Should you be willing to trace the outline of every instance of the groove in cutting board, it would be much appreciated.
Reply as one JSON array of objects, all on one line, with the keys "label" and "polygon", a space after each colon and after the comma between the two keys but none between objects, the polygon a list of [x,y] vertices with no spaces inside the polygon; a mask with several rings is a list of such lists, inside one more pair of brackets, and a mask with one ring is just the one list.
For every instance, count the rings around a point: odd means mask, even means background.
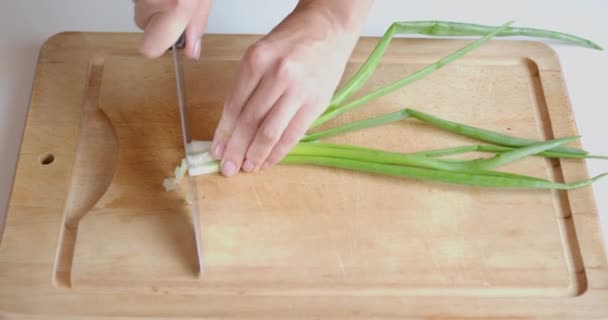
[{"label": "groove in cutting board", "polygon": [[[577,255],[570,252],[578,240],[562,230],[569,230],[559,218],[570,215],[566,192],[471,190],[479,196],[468,194],[471,189],[318,168],[277,167],[258,175],[245,175],[229,180],[219,177],[202,177],[198,179],[204,198],[201,202],[205,251],[209,255],[206,275],[201,282],[192,275],[186,240],[171,240],[189,230],[182,203],[148,200],[174,197],[162,190],[159,183],[178,159],[179,129],[171,93],[160,90],[174,81],[167,60],[145,67],[140,80],[130,78],[140,61],[134,57],[107,56],[100,105],[116,128],[120,148],[116,181],[83,224],[73,265],[74,287],[102,287],[106,290],[151,287],[177,287],[188,292],[203,292],[207,290],[230,290],[237,282],[249,292],[286,292],[300,294],[340,291],[353,293],[382,291],[410,295],[425,294],[466,296],[481,292],[490,295],[519,296],[523,295],[566,296],[580,293],[585,277],[576,273]],[[548,115],[536,64],[526,59],[489,60],[485,65],[463,63],[418,83],[416,87],[396,94],[360,111],[368,116],[405,105],[426,105],[437,108],[433,113],[457,114],[452,110],[471,115],[475,125],[492,126],[504,122],[504,114],[491,111],[507,107],[530,126],[517,128],[518,133],[540,139],[553,135],[550,125],[544,125]],[[238,62],[222,60],[191,65],[187,73],[195,134],[200,139],[210,139],[219,114],[224,89],[229,87],[230,72]],[[502,222],[514,216],[530,220],[537,216],[553,239],[544,250],[531,244],[488,245],[472,242],[460,228],[474,228],[484,209]],[[422,127],[415,120],[335,138],[340,141],[392,149],[414,148],[421,142],[439,147],[471,141]],[[423,258],[424,251],[400,252],[395,250],[401,246],[404,250],[430,235],[420,234],[414,237],[387,226],[363,231],[366,225],[405,219],[424,223],[434,236],[452,230],[452,236],[442,241],[425,240],[431,260]],[[516,256],[512,249],[518,247],[540,256],[528,267],[519,266],[517,260],[510,262],[511,270],[484,265],[502,250]],[[371,80],[364,91],[416,69],[418,64],[384,62],[377,70],[384,78]],[[545,173],[551,179],[562,169],[541,158],[513,165],[509,169],[529,174]],[[460,80],[459,86],[480,86],[477,94],[451,92],[451,98],[461,102],[445,100],[442,105],[427,99],[438,99],[434,89],[454,85],[455,78]],[[159,92],[146,97],[134,95],[132,86],[156,88]],[[437,219],[454,219],[444,227],[427,218],[428,214],[416,215],[411,211],[429,211]],[[370,253],[387,251],[387,256],[376,256],[371,265],[364,256],[365,249]],[[502,101],[486,102],[499,91],[505,93]],[[396,240],[377,238],[391,229]],[[359,230],[349,236],[339,229],[354,227]],[[463,205],[444,212],[450,202]],[[106,236],[110,228],[118,232],[112,239]],[[506,202],[513,205],[513,211],[501,209]],[[382,139],[386,136],[404,138],[404,141]],[[311,254],[310,258],[299,262],[297,257]],[[399,194],[417,194],[398,200]],[[139,211],[128,202],[141,203]],[[486,83],[480,82],[479,73],[484,74]],[[437,206],[436,201],[447,201],[445,206]],[[297,193],[305,202],[292,198]],[[281,278],[285,286],[275,284]],[[134,175],[126,181],[126,173]],[[289,283],[291,276],[298,282]]]},{"label": "groove in cutting board", "polygon": [[116,167],[118,144],[116,134],[109,119],[99,107],[99,98],[104,64],[103,59],[94,59],[91,64],[89,79],[87,83],[77,150],[77,155],[72,173],[71,187],[66,204],[54,269],[54,283],[59,286],[71,287],[71,272],[74,252],[77,240],[78,230],[80,221],[91,210],[106,191],[111,183]]},{"label": "groove in cutting board", "polygon": [[[567,191],[563,190],[552,190],[555,200],[556,218],[558,222],[564,253],[566,263],[571,276],[570,283],[567,291],[569,295],[577,296],[583,293],[587,288],[587,279],[580,250],[572,218],[572,210]],[[556,135],[553,131],[553,126],[545,97],[545,93],[537,64],[532,59],[525,59],[531,70],[531,81],[532,95],[535,97],[537,106],[537,125],[541,130],[541,140],[547,140],[555,139]],[[544,160],[547,164],[549,180],[560,182],[565,182],[563,171],[560,160],[548,158]]]}]

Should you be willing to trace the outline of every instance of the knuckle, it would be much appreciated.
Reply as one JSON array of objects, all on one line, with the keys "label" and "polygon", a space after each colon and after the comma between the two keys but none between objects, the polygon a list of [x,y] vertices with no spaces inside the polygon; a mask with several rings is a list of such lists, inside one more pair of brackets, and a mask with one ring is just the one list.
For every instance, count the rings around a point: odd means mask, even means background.
[{"label": "knuckle", "polygon": [[252,130],[258,127],[258,122],[259,124],[260,118],[253,112],[244,112],[239,118],[239,122],[238,120],[239,126],[245,127],[244,128]]},{"label": "knuckle", "polygon": [[326,104],[328,103],[330,99],[324,97],[320,97],[319,95],[314,94],[308,97],[307,96],[308,102],[308,104],[315,107],[321,106],[322,104]]},{"label": "knuckle", "polygon": [[261,160],[260,154],[259,150],[252,146],[246,152],[243,158],[251,162],[255,165],[257,166]]},{"label": "knuckle", "polygon": [[146,26],[147,26],[148,18],[143,16],[142,13],[138,12],[136,12],[134,16],[134,21],[137,27],[141,30],[145,30]]},{"label": "knuckle", "polygon": [[226,137],[230,135],[230,125],[225,120],[221,119],[215,129],[214,134],[216,136]]},{"label": "knuckle", "polygon": [[167,6],[170,10],[174,10],[179,8],[180,4],[183,0],[168,0],[167,5]]},{"label": "knuckle", "polygon": [[236,118],[237,115],[238,117],[238,108],[236,104],[232,102],[226,102],[224,105],[223,109],[223,113],[222,117]]},{"label": "knuckle", "polygon": [[281,138],[280,144],[282,145],[282,149],[288,150],[292,148],[295,144],[297,144],[300,139],[300,135],[293,132],[288,131],[286,132],[285,132]]},{"label": "knuckle", "polygon": [[268,125],[261,127],[260,133],[261,137],[266,143],[270,142],[273,143],[279,141],[281,134],[280,130],[274,126]]},{"label": "knuckle", "polygon": [[184,9],[193,7],[193,4],[196,2],[192,0],[168,0],[168,4],[169,8],[173,10],[180,9]]},{"label": "knuckle", "polygon": [[266,159],[266,162],[270,165],[274,165],[280,161],[282,157],[278,153],[274,152]]},{"label": "knuckle", "polygon": [[288,151],[284,146],[278,146],[275,149],[267,159],[266,162],[270,164],[270,165],[274,165],[278,163],[287,155]]},{"label": "knuckle", "polygon": [[248,66],[252,69],[259,67],[260,65],[264,63],[270,54],[272,50],[267,42],[260,40],[251,46],[248,50],[246,54],[245,60]]},{"label": "knuckle", "polygon": [[252,146],[252,147],[248,149],[246,153],[245,158],[246,159],[250,162],[256,167],[258,167],[262,165],[265,159],[264,158],[264,149],[257,147]]},{"label": "knuckle", "polygon": [[277,77],[286,81],[295,80],[298,78],[299,72],[297,63],[290,57],[283,57],[278,60],[276,69]]}]

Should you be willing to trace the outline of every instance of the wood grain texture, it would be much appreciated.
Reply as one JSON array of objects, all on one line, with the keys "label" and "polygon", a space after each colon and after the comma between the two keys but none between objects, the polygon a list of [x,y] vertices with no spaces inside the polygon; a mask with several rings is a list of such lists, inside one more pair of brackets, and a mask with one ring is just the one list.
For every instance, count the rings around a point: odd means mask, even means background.
[{"label": "wood grain texture", "polygon": [[[595,319],[608,317],[608,266],[592,195],[589,187],[567,192],[492,190],[393,178],[309,166],[280,166],[255,174],[242,174],[232,179],[215,176],[198,177],[206,274],[199,280],[190,218],[182,194],[165,192],[161,184],[182,158],[174,74],[169,56],[147,61],[135,52],[137,38],[134,34],[64,33],[51,38],[42,48],[4,234],[0,243],[0,316],[7,318],[220,318],[324,318],[477,319],[531,318]],[[469,124],[535,140],[577,135],[557,57],[545,46],[536,42],[494,41],[422,80],[333,121],[325,126],[408,107]],[[194,138],[210,140],[240,57],[257,36],[233,35],[209,35],[204,38],[202,60],[185,62],[186,81]],[[337,137],[330,140],[402,151],[412,151],[474,143],[429,127],[412,119]],[[463,40],[396,39],[362,93],[402,77],[468,43]],[[533,157],[504,168],[511,171],[565,182],[587,178],[585,163],[580,160],[552,161]],[[352,74],[372,49],[378,39],[362,38],[353,54],[345,76]],[[42,166],[39,156],[53,153],[55,162]]]}]

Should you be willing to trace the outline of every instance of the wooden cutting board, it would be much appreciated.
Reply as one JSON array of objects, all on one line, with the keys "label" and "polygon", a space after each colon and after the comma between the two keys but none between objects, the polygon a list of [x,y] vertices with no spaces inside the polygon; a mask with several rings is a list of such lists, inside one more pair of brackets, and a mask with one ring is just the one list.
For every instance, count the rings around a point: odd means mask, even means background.
[{"label": "wooden cutting board", "polygon": [[[42,48],[5,229],[0,245],[0,317],[9,318],[223,318],[403,318],[422,319],[556,318],[579,319],[608,317],[608,267],[591,190],[587,187],[569,192],[492,190],[378,176],[319,167],[280,166],[255,174],[241,174],[231,180],[218,176],[198,177],[206,272],[198,279],[193,233],[187,205],[179,193],[165,192],[161,184],[183,157],[172,63],[169,56],[147,61],[136,53],[136,34],[64,33],[52,37]],[[552,51],[540,43],[496,40],[426,78],[350,113],[328,125],[408,107],[483,128],[539,140],[577,134],[558,60]],[[210,140],[240,56],[258,36],[210,35],[204,38],[202,60],[185,62],[187,93],[195,139]],[[473,141],[435,130],[412,119],[398,123],[341,136],[330,140],[393,150],[412,151],[468,144]],[[392,43],[379,69],[361,92],[389,83],[467,44],[465,40],[398,39]],[[564,182],[588,178],[584,160],[552,161],[534,157],[508,166],[507,170]],[[352,74],[372,49],[378,39],[362,38],[352,56],[346,75]]]}]

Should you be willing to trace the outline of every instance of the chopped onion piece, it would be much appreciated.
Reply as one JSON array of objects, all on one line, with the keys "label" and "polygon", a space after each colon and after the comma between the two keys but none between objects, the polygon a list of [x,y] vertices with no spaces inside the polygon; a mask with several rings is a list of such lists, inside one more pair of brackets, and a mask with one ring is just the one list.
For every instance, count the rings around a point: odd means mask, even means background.
[{"label": "chopped onion piece", "polygon": [[194,140],[187,145],[187,150],[189,155],[192,155],[200,153],[208,152],[210,151],[212,142],[211,141],[195,140]]},{"label": "chopped onion piece", "polygon": [[190,167],[194,167],[199,165],[203,165],[209,163],[215,162],[217,159],[209,152],[205,152],[203,153],[199,153],[187,156],[188,163]]},{"label": "chopped onion piece", "polygon": [[163,186],[167,192],[168,191],[174,190],[184,177],[188,170],[188,166],[186,160],[187,159],[182,159],[180,166],[176,167],[174,170],[174,177],[164,179],[163,184]]},{"label": "chopped onion piece", "polygon": [[163,182],[163,187],[164,187],[166,191],[170,191],[175,189],[176,185],[175,180],[174,178],[165,178]]},{"label": "chopped onion piece", "polygon": [[216,173],[220,171],[219,161],[214,161],[214,162],[196,166],[190,168],[189,171],[189,175],[192,176],[204,175],[214,173]]},{"label": "chopped onion piece", "polygon": [[186,159],[182,159],[180,166],[176,167],[175,171],[175,175],[176,183],[179,184],[184,177],[186,173],[188,170],[188,165]]}]

